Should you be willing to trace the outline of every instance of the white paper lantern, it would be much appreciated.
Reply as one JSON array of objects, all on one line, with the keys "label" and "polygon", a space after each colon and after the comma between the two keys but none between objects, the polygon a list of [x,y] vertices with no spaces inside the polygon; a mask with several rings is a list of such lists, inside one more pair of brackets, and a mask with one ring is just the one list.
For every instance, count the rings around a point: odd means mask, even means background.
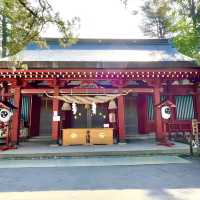
[{"label": "white paper lantern", "polygon": [[161,109],[161,114],[162,118],[168,120],[166,119],[170,119],[171,115],[171,108],[168,106],[163,106]]},{"label": "white paper lantern", "polygon": [[110,114],[109,112],[109,122],[111,123],[115,123],[116,121],[116,117],[115,113],[111,112]]},{"label": "white paper lantern", "polygon": [[114,100],[111,100],[109,103],[108,108],[109,110],[116,109],[117,109],[117,106]]},{"label": "white paper lantern", "polygon": [[71,109],[71,105],[69,103],[65,102],[66,103],[63,103],[61,110],[64,111],[70,111]]},{"label": "white paper lantern", "polygon": [[13,114],[13,113],[8,110],[3,108],[4,109],[0,109],[0,122],[6,123],[9,122]]}]

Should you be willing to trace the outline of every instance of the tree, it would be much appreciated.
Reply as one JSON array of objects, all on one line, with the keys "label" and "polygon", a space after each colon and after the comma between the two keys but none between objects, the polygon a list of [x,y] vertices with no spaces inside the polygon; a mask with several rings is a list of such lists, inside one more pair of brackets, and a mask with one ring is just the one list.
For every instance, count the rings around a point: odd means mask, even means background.
[{"label": "tree", "polygon": [[200,64],[200,56],[199,52],[200,42],[200,1],[198,0],[177,0],[172,3],[174,3],[173,7],[175,8],[172,15],[174,20],[171,22],[170,27],[169,26],[170,31],[174,33],[174,36],[173,41],[177,49],[184,54],[197,59],[197,60]]},{"label": "tree", "polygon": [[[40,45],[46,45],[45,41],[41,38],[40,34],[45,27],[50,24],[56,25],[56,26],[62,35],[62,39],[59,40],[62,45],[67,45],[75,42],[76,41],[75,37],[73,33],[73,29],[79,24],[79,18],[75,17],[71,20],[65,22],[59,15],[59,13],[54,12],[52,7],[47,0],[34,0],[36,1],[28,0],[0,0],[0,18],[2,26],[0,26],[0,30],[2,37],[3,52],[4,56],[8,54],[13,55],[21,50],[30,42],[34,42]],[[6,54],[6,50],[8,50]]]},{"label": "tree", "polygon": [[143,31],[145,35],[158,38],[165,38],[169,32],[168,29],[169,17],[168,13],[170,9],[170,7],[169,0],[146,0],[143,6],[142,5],[142,9],[144,16],[144,22],[141,28]]},{"label": "tree", "polygon": [[145,34],[151,36],[159,38],[163,38],[171,35],[174,44],[177,49],[182,53],[186,55],[196,59],[200,64],[200,55],[199,51],[200,47],[200,0],[162,0],[164,1],[158,0],[147,0],[142,8],[145,18],[144,24],[143,24],[142,28]]}]

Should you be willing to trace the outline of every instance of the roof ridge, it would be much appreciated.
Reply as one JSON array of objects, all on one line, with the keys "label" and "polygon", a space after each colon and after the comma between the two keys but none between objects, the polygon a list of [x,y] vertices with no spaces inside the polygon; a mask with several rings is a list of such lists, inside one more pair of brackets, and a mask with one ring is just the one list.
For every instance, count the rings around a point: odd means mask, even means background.
[{"label": "roof ridge", "polygon": [[[149,39],[138,39],[122,38],[119,39],[115,38],[78,38],[78,43],[114,43],[119,44],[123,43],[134,44],[169,44],[169,39],[166,38],[166,39],[153,38]],[[58,42],[60,38],[43,38],[48,42]]]}]

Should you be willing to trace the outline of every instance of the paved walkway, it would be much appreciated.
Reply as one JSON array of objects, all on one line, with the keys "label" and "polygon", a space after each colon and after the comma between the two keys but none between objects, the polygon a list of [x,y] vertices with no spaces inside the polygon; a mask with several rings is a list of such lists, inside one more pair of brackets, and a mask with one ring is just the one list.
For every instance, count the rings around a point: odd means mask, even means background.
[{"label": "paved walkway", "polygon": [[107,155],[111,156],[128,155],[157,155],[168,154],[166,155],[172,154],[176,155],[177,154],[189,154],[189,146],[185,144],[179,143],[175,143],[175,146],[169,147],[158,145],[153,141],[147,141],[139,140],[128,144],[102,145],[82,146],[68,146],[62,147],[64,146],[51,145],[36,143],[29,142],[21,143],[18,149],[14,150],[2,151],[0,153],[0,158],[16,158],[49,157],[59,157],[74,156],[72,157],[79,156],[102,156]]},{"label": "paved walkway", "polygon": [[[54,167],[48,164],[52,164],[51,159],[45,159],[46,164],[41,160],[43,164],[42,168],[37,162],[34,167],[28,167],[28,163],[33,163],[32,160],[27,160],[22,167],[17,166],[18,161],[19,160],[10,160],[2,159],[0,165],[7,163],[5,166],[12,165],[16,166],[12,168],[0,168],[0,200],[53,200],[57,199],[62,200],[108,200],[112,199],[119,200],[189,200],[199,200],[200,194],[200,185],[199,176],[200,162],[199,158],[189,158],[191,157],[180,158],[175,156],[171,156],[171,160],[168,156],[154,157],[140,157],[137,162],[136,156],[136,166],[135,164],[127,166],[118,165],[112,166],[67,166],[69,167],[54,164]],[[58,160],[69,160],[74,158],[67,158],[63,159],[52,159],[55,163]],[[123,156],[120,158],[122,162],[129,162]],[[112,164],[113,157],[110,161],[103,158],[103,162],[108,162]],[[81,161],[78,164],[82,164],[82,158],[75,158]],[[137,165],[139,159],[141,164],[142,165]],[[155,164],[143,164],[146,163],[150,163],[150,161]],[[175,163],[170,163],[172,161]]]},{"label": "paved walkway", "polygon": [[44,167],[78,167],[104,166],[125,166],[144,165],[173,164],[177,164],[190,163],[190,161],[186,160],[186,159],[175,156],[169,156],[163,155],[161,156],[144,156],[146,157],[138,156],[127,156],[119,157],[121,156],[97,157],[91,157],[71,158],[47,159],[21,160],[22,159],[12,160],[3,160],[5,159],[0,160],[0,169],[3,168],[17,168]]}]

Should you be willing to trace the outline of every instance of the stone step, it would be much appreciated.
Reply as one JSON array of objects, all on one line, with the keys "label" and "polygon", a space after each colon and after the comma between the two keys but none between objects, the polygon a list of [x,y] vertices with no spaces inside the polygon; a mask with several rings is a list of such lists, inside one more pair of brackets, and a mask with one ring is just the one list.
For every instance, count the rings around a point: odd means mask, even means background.
[{"label": "stone step", "polygon": [[41,144],[39,143],[44,144],[51,144],[52,142],[52,138],[48,136],[36,136],[38,137],[29,138],[27,141],[27,142],[32,143],[36,143]]},{"label": "stone step", "polygon": [[155,139],[155,134],[153,133],[151,134],[127,134],[126,137],[127,140],[133,140],[137,139],[138,140],[142,140]]},{"label": "stone step", "polygon": [[0,160],[0,169],[4,168],[8,169],[9,168],[29,168],[46,167],[44,168],[51,167],[81,167],[102,166],[128,166],[141,165],[174,164],[186,164],[190,163],[190,161],[184,158],[183,158],[176,156],[170,156],[164,155],[160,156],[156,155],[157,156],[139,156],[135,157],[131,156],[114,156],[106,157],[104,156],[100,157],[96,157],[68,158],[38,159],[20,159],[14,160],[12,159]]},{"label": "stone step", "polygon": [[42,145],[39,143],[32,143],[28,142],[20,145],[18,149],[0,152],[0,158],[25,158],[29,159],[36,158],[44,158],[67,157],[85,157],[108,156],[136,156],[159,155],[186,155],[190,154],[189,146],[185,144],[177,143],[172,147],[168,147],[159,145],[141,140],[133,143],[110,145],[102,145],[80,146],[67,146],[47,145]]},{"label": "stone step", "polygon": [[34,137],[30,138],[26,141],[51,141],[52,140],[51,136],[36,136]]}]

